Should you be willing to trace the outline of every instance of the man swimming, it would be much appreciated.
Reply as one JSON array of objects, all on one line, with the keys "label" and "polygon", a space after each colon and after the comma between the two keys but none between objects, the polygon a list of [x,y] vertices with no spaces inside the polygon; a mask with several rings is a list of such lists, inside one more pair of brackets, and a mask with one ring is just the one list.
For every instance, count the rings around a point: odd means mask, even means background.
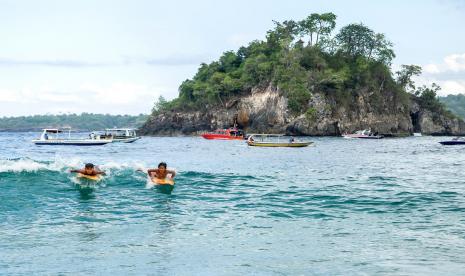
[{"label": "man swimming", "polygon": [[171,179],[175,177],[176,173],[174,170],[167,170],[167,164],[164,162],[159,163],[159,164],[157,169],[148,169],[147,172],[150,178],[154,179],[153,178],[163,179],[167,178],[168,174],[172,175],[170,177]]},{"label": "man swimming", "polygon": [[106,175],[106,173],[105,172],[98,169],[91,163],[86,163],[84,169],[78,170],[72,170],[69,172],[74,173],[79,173],[85,175],[91,176],[102,175]]}]

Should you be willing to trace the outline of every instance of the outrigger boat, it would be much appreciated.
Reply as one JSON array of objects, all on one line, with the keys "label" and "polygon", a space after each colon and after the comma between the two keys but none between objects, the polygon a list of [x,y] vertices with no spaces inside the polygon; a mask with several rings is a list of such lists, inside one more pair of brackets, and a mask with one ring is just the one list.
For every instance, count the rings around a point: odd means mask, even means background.
[{"label": "outrigger boat", "polygon": [[[93,139],[89,139],[71,138],[71,129],[68,128],[67,130],[55,129],[44,129],[39,139],[32,140],[33,143],[37,145],[63,145],[84,146],[91,146],[104,145],[112,142],[111,138],[110,140]],[[67,137],[62,137],[61,134],[66,132],[68,133]]]},{"label": "outrigger boat", "polygon": [[359,130],[352,134],[344,133],[342,136],[345,138],[350,138],[367,139],[381,139],[385,137],[383,135],[379,135],[376,133],[372,133],[371,129],[366,129],[364,130]]},{"label": "outrigger boat", "polygon": [[248,146],[269,147],[306,147],[314,143],[310,141],[305,141],[297,140],[291,136],[287,136],[280,134],[253,134],[248,137],[247,142]]},{"label": "outrigger boat", "polygon": [[213,132],[205,133],[201,135],[204,138],[210,140],[244,140],[244,135],[243,131],[235,127],[231,128],[225,129],[218,129]]},{"label": "outrigger boat", "polygon": [[463,137],[456,137],[451,140],[438,142],[441,144],[444,145],[465,145],[465,138]]},{"label": "outrigger boat", "polygon": [[105,129],[105,133],[97,136],[96,137],[104,140],[108,140],[109,139],[113,141],[111,142],[115,142],[132,143],[142,138],[136,134],[136,130],[131,128],[114,128],[112,129]]}]

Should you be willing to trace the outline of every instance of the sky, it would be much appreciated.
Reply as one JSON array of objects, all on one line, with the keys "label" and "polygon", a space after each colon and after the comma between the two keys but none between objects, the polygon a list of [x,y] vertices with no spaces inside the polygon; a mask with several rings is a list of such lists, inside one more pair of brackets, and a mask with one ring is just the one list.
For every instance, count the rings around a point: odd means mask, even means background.
[{"label": "sky", "polygon": [[178,87],[184,79],[192,78],[201,63],[216,60],[224,51],[235,50],[255,39],[264,39],[267,30],[273,27],[273,20],[300,20],[312,13],[334,12],[337,16],[337,29],[351,23],[363,23],[378,33],[384,33],[394,44],[394,50],[397,56],[393,62],[393,70],[398,69],[401,64],[416,64],[422,66],[424,73],[417,80],[417,84],[430,84],[436,81],[442,88],[441,95],[465,93],[465,0],[386,0],[382,1],[364,0],[253,0],[218,1],[212,0],[182,1],[130,0],[40,0],[0,0],[0,117],[43,114],[78,113],[84,112],[118,114],[132,114],[149,113],[159,95],[171,100],[178,95]]}]

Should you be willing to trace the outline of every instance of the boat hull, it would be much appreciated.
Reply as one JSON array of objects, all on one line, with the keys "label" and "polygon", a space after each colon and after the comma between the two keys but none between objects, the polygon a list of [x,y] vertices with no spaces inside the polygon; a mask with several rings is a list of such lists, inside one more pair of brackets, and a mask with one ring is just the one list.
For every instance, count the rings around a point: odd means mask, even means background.
[{"label": "boat hull", "polygon": [[115,138],[111,141],[114,143],[132,143],[142,138],[140,137],[133,137],[129,138]]},{"label": "boat hull", "polygon": [[453,141],[443,141],[439,142],[440,144],[445,145],[465,145],[465,141],[455,141],[451,140]]},{"label": "boat hull", "polygon": [[219,134],[214,134],[206,133],[208,134],[204,134],[200,135],[205,139],[210,140],[244,140],[244,137],[240,136],[231,136]]},{"label": "boat hull", "polygon": [[282,143],[264,142],[250,142],[249,140],[248,144],[249,146],[266,147],[306,147],[312,144],[314,143],[312,142],[300,142],[286,143]]},{"label": "boat hull", "polygon": [[103,145],[113,142],[110,140],[111,141],[97,140],[32,140],[32,142],[36,145],[59,145],[80,146],[96,146]]},{"label": "boat hull", "polygon": [[384,138],[384,136],[376,135],[377,136],[360,135],[352,135],[348,134],[350,135],[343,135],[344,138],[353,139],[380,139]]}]

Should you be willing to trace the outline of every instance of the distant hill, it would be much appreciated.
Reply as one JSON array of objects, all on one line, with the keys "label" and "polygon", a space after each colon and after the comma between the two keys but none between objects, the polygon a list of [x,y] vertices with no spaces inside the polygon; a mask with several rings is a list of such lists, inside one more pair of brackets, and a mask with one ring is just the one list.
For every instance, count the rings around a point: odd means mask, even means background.
[{"label": "distant hill", "polygon": [[22,116],[18,117],[0,117],[0,131],[33,131],[40,130],[44,128],[53,128],[70,127],[74,130],[81,131],[102,130],[106,128],[123,127],[137,128],[144,124],[148,117],[148,115],[141,114],[136,116],[126,115],[93,114],[91,113],[83,113],[81,114],[47,115]]},{"label": "distant hill", "polygon": [[465,95],[463,94],[460,94],[456,95],[449,95],[445,97],[440,97],[439,100],[446,105],[447,109],[448,109],[463,119],[465,119]]}]

